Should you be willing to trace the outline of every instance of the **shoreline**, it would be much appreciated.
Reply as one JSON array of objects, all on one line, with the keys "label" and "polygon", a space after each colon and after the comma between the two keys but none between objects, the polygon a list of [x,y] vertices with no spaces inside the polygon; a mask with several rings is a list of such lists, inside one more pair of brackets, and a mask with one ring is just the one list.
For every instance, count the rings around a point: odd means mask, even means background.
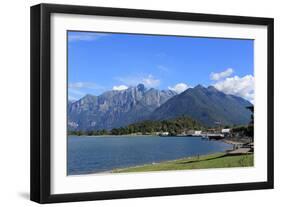
[{"label": "shoreline", "polygon": [[[177,138],[192,138],[201,139],[204,137],[198,136],[187,136],[189,135],[183,136],[160,136],[155,134],[143,135],[132,134],[129,134],[125,135],[67,135],[67,138],[72,137],[79,137],[77,138],[83,137],[96,138],[113,137],[152,137],[163,138],[167,137],[172,138],[170,137]],[[244,142],[240,141],[236,141],[226,138],[222,139],[216,140],[209,140],[212,141],[218,141],[233,145],[236,145],[245,144]]]},{"label": "shoreline", "polygon": [[[180,136],[171,136],[173,135],[166,136],[162,136],[154,134],[144,135],[131,134],[128,134],[124,135],[67,135],[67,137],[79,137],[77,138],[84,137],[94,137],[92,138],[99,137],[154,137],[159,137],[163,138],[167,137],[180,138],[194,138],[201,139],[205,137],[201,136],[194,136],[190,135]],[[217,140],[211,140],[214,141],[220,141],[224,142],[228,144],[243,144],[243,142],[234,141],[229,139],[221,139]]]},{"label": "shoreline", "polygon": [[[140,172],[150,172],[165,171],[188,170],[203,169],[222,168],[245,167],[250,167],[254,166],[253,159],[253,153],[237,155],[232,155],[227,152],[218,152],[216,153],[206,154],[198,156],[191,156],[173,160],[162,161],[157,163],[140,165],[124,168],[119,168],[111,170],[110,173],[119,173]],[[224,161],[227,159],[237,159],[238,157],[238,165],[235,161],[235,163],[227,163],[225,166],[225,163],[211,166],[208,165],[211,162],[217,159],[218,160],[220,159]],[[250,158],[250,162],[245,164],[241,164],[240,161],[246,158]],[[181,169],[173,166],[179,165],[177,164],[181,164]],[[204,166],[200,167],[203,163],[207,165],[208,167]],[[183,165],[183,163],[186,163],[186,169]]]},{"label": "shoreline", "polygon": [[[228,153],[235,151],[235,149],[230,149],[232,150],[226,150],[222,152],[216,152],[212,153],[202,154],[191,156],[183,157],[178,159],[168,160],[164,160],[159,162],[155,162],[146,164],[139,165],[128,167],[122,168],[118,168],[111,170],[105,172],[109,173],[107,172],[114,173],[119,173],[117,172],[113,172],[116,171],[124,170],[128,169],[142,167],[154,165],[166,163],[173,162],[175,162],[183,160],[190,159],[191,160],[196,158],[197,159],[201,157],[214,156],[220,155],[221,153],[221,156],[226,156],[231,154]],[[222,139],[224,140],[215,140],[217,141],[225,143],[233,146],[233,147],[238,144],[243,144],[242,142],[238,142],[230,140],[226,140]],[[245,155],[249,155],[254,153],[247,153],[249,154],[245,154]],[[234,156],[236,155],[231,155]]]},{"label": "shoreline", "polygon": [[223,152],[218,152],[206,154],[197,155],[193,156],[181,157],[183,158],[169,160],[165,160],[158,162],[149,163],[140,165],[130,166],[132,167],[118,168],[112,170],[106,171],[103,172],[117,173],[113,171],[115,171],[127,169],[133,168],[142,167],[150,165],[154,165],[166,163],[170,162],[174,162],[186,159],[191,159],[198,158],[199,155],[199,157],[206,156],[213,156],[221,154],[227,154],[227,150]]},{"label": "shoreline", "polygon": [[78,176],[85,175],[102,174],[106,174],[111,173],[109,174],[115,173],[119,173],[114,171],[118,171],[123,170],[134,168],[142,167],[151,165],[164,164],[162,163],[174,162],[186,159],[190,159],[190,160],[195,158],[206,156],[214,156],[223,155],[227,154],[227,150],[222,152],[217,152],[206,154],[197,155],[193,156],[189,156],[176,159],[168,160],[164,160],[159,162],[155,162],[144,164],[137,165],[125,167],[117,168],[111,169],[113,170],[108,170],[99,172],[87,173],[83,174],[79,174],[69,175],[70,176]]},{"label": "shoreline", "polygon": [[[235,155],[228,154],[229,152],[234,150],[226,150],[222,152],[217,152],[197,155],[184,157],[176,159],[168,160],[164,160],[159,162],[155,162],[144,164],[137,165],[125,167],[115,168],[111,170],[102,171],[100,172],[87,173],[84,175],[97,175],[121,173],[125,173],[128,171],[139,168],[151,167],[159,165],[168,164],[170,164],[183,161],[187,162],[191,161],[191,162],[195,160],[199,162],[204,161],[211,159],[220,158],[228,156],[231,157],[233,156],[236,157],[240,155]],[[69,175],[72,176],[80,176],[85,174],[75,174],[73,175]],[[253,155],[253,153],[248,154],[241,155],[239,156],[244,156]],[[210,169],[213,168],[226,168],[224,167],[210,167]],[[164,170],[162,171],[178,170],[176,169],[170,169],[168,170]],[[196,169],[207,169],[205,168],[193,168]],[[254,165],[250,165],[248,166],[252,166]],[[204,160],[199,160],[202,159]],[[157,171],[159,170],[154,170]],[[142,171],[145,172],[147,171]]]},{"label": "shoreline", "polygon": [[225,143],[230,144],[234,146],[235,145],[243,145],[244,143],[243,142],[239,142],[230,140],[222,139],[223,140],[219,140]]},{"label": "shoreline", "polygon": [[[204,154],[193,155],[180,158],[176,159],[159,161],[160,162],[154,162],[143,164],[136,165],[125,167],[120,167],[109,170],[99,172],[87,173],[85,174],[89,175],[96,174],[96,175],[100,174],[117,173],[123,173],[129,171],[130,173],[131,169],[134,173],[134,169],[149,168],[154,168],[154,166],[158,167],[157,166],[165,164],[171,164],[183,161],[184,160],[185,162],[194,161],[200,162],[202,161],[206,162],[205,158],[208,157],[216,157],[218,158],[226,156],[230,157],[234,156],[238,156],[240,155],[235,155],[228,153],[234,151],[234,149],[231,149],[219,152],[215,152]],[[225,139],[221,139],[223,140],[214,140],[217,142],[222,142],[231,145],[233,147],[238,144],[244,144],[241,142],[239,142],[231,140]],[[162,136],[152,135],[110,135],[110,137],[125,137],[132,136],[136,137],[151,136],[156,136],[160,138]],[[108,137],[108,135],[100,135],[98,136],[86,136],[88,137],[92,137],[97,138]],[[248,153],[250,154],[241,154],[241,156],[244,156],[253,155],[253,153]],[[78,174],[74,175],[70,175],[73,176],[84,175],[82,174]],[[188,135],[186,138],[199,138],[197,137],[188,137]],[[162,171],[160,170],[147,170],[150,171]],[[204,168],[193,168],[196,169],[206,169]],[[219,168],[217,167],[212,167],[212,166],[208,168]],[[170,136],[172,137],[176,137],[178,136]],[[185,137],[177,137],[179,138],[183,138]],[[169,170],[173,170],[174,169],[169,169]],[[147,171],[143,171],[141,172],[145,172]]]},{"label": "shoreline", "polygon": [[104,137],[136,137],[151,136],[157,136],[161,137],[158,135],[138,135],[132,134],[134,135],[129,134],[131,135],[79,135],[81,136],[77,135],[67,135],[67,137],[71,136],[76,137],[89,137],[93,138],[97,137],[95,138]]}]

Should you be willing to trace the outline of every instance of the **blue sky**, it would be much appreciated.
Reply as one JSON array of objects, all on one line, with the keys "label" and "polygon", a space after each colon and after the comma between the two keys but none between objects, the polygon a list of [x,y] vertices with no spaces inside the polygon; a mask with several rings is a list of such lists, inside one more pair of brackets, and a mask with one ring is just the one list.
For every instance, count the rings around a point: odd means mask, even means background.
[{"label": "blue sky", "polygon": [[253,102],[254,87],[253,62],[253,52],[254,40],[249,40],[210,38],[181,37],[173,36],[145,35],[122,34],[83,32],[72,32],[68,31],[68,87],[69,99],[78,99],[87,94],[98,95],[108,90],[122,90],[140,83],[145,84],[147,88],[168,89],[174,90],[179,93],[188,88],[201,84],[205,86],[213,85],[218,89],[227,93],[240,96]]}]

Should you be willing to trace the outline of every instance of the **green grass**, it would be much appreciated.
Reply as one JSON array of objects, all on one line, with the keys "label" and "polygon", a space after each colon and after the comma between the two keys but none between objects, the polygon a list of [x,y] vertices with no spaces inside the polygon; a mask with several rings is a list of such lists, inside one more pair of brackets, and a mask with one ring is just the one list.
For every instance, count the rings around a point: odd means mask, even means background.
[{"label": "green grass", "polygon": [[163,162],[155,164],[149,164],[141,166],[127,168],[114,170],[113,173],[132,172],[139,172],[156,171],[179,170],[197,169],[218,168],[241,167],[253,166],[253,154],[241,155],[228,155],[225,153],[215,153],[217,154],[206,155],[197,157],[185,158],[177,160]]}]

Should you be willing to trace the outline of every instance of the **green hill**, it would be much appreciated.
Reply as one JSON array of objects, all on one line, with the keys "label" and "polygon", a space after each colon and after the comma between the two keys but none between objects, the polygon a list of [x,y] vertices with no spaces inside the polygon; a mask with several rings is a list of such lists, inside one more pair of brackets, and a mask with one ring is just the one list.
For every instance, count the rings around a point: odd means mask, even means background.
[{"label": "green hill", "polygon": [[172,135],[179,134],[185,131],[190,130],[195,130],[202,129],[203,127],[200,123],[188,117],[184,116],[182,116],[175,118],[166,120],[154,121],[151,120],[143,121],[137,123],[131,124],[125,127],[117,128],[115,128],[111,130],[111,134],[116,135],[131,134],[135,133],[148,134],[152,134],[158,132],[168,132]]}]

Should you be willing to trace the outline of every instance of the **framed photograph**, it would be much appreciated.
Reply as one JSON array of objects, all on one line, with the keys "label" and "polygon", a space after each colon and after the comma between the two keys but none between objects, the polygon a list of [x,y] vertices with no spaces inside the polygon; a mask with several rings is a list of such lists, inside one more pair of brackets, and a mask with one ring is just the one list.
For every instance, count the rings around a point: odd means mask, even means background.
[{"label": "framed photograph", "polygon": [[187,13],[144,10],[46,4],[31,6],[31,200],[42,203],[78,201],[187,194],[260,189],[269,189],[273,187],[273,19],[269,18]]}]

